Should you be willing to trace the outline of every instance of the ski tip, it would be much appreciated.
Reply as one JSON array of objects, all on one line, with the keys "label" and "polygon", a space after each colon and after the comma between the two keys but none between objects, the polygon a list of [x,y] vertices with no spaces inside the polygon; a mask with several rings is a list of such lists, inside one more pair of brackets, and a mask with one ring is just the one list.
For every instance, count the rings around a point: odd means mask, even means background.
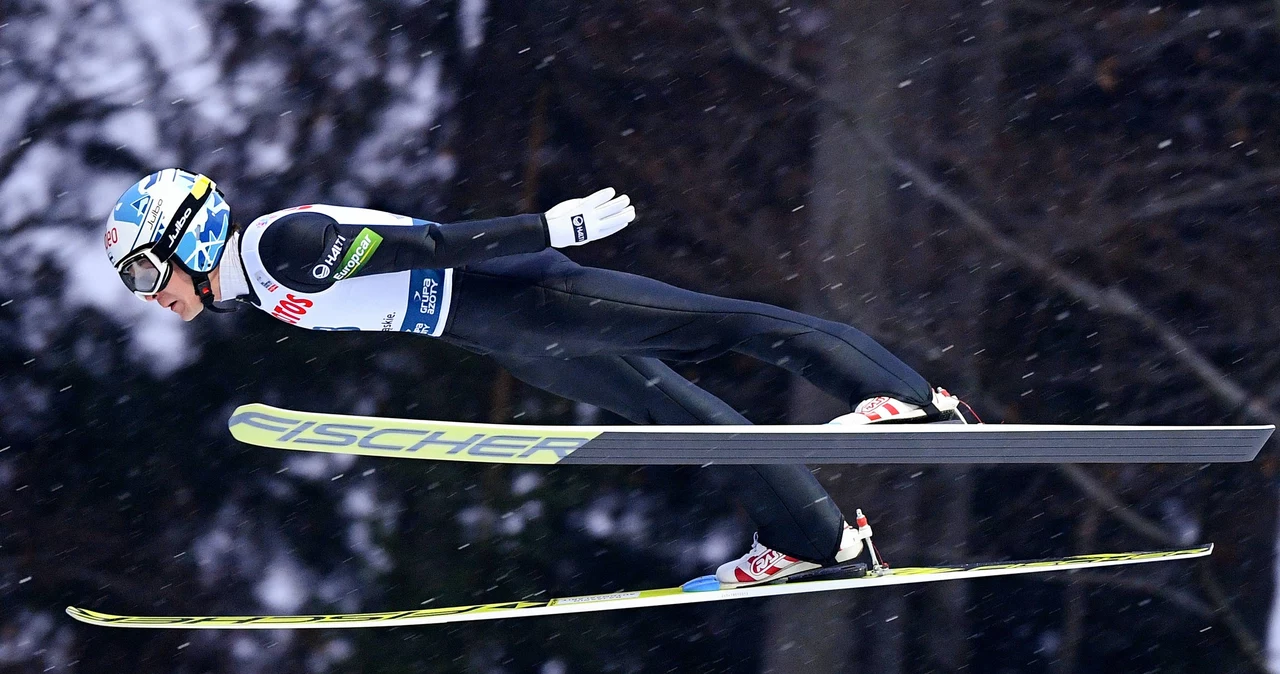
[{"label": "ski tip", "polygon": [[719,580],[713,575],[705,575],[686,582],[681,586],[681,590],[685,592],[700,592],[717,591],[721,589]]},{"label": "ski tip", "polygon": [[65,610],[69,616],[78,621],[91,624],[102,624],[102,617],[108,617],[107,614],[100,614],[96,612],[72,606],[67,606]]},{"label": "ski tip", "polygon": [[241,431],[239,427],[243,424],[253,426],[255,422],[264,417],[269,421],[274,408],[260,403],[247,403],[236,407],[228,420],[228,427],[233,435],[239,439]]}]

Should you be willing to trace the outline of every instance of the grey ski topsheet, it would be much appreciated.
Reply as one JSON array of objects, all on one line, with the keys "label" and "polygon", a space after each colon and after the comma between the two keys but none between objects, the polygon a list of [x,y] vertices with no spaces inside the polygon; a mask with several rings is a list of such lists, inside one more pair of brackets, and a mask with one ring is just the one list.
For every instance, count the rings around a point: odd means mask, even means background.
[{"label": "grey ski topsheet", "polygon": [[930,424],[876,425],[857,427],[826,425],[763,426],[529,426],[382,418],[294,411],[252,403],[239,407],[228,422],[233,435],[242,442],[275,448],[388,457],[518,464],[616,464],[631,465],[692,464],[951,464],[1108,463],[1196,463],[1253,461],[1275,426],[1181,427]]}]

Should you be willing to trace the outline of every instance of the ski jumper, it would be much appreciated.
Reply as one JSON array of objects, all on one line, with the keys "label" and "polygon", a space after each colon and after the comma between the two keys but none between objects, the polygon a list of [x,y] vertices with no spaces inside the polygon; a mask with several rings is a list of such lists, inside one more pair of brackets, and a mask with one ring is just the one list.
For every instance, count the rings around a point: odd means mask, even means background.
[{"label": "ski jumper", "polygon": [[[932,401],[928,382],[872,339],[850,326],[761,303],[697,293],[637,275],[578,265],[548,245],[546,226],[538,214],[443,225],[367,209],[314,205],[273,213],[256,220],[231,242],[250,292],[237,298],[292,324],[309,329],[405,331],[433,336],[472,352],[490,356],[523,382],[569,399],[598,406],[640,424],[749,424],[734,408],[676,373],[662,361],[701,361],[735,351],[796,373],[852,407],[864,399],[882,395],[924,406]],[[804,465],[709,466],[728,482],[757,525],[760,542],[785,554],[820,564],[831,563],[840,540],[843,515]]]}]

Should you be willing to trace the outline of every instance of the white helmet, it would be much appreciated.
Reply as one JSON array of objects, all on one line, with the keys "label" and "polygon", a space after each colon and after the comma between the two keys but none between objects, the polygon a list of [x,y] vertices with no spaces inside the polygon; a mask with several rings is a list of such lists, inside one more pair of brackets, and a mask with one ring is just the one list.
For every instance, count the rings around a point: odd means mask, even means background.
[{"label": "white helmet", "polygon": [[220,262],[231,224],[229,206],[211,179],[178,169],[166,169],[147,176],[133,186],[120,197],[106,223],[104,239],[107,256],[128,288],[143,299],[153,296],[165,287],[172,274],[172,264],[178,264],[192,277],[196,291],[205,305],[217,311],[212,305],[213,297],[207,276]]}]

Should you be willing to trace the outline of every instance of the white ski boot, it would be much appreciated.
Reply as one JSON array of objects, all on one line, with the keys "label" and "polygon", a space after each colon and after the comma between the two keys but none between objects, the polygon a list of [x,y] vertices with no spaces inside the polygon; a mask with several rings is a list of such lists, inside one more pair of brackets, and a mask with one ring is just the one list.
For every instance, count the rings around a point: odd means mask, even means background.
[{"label": "white ski boot", "polygon": [[960,400],[939,386],[934,392],[931,405],[924,407],[885,396],[878,397],[865,400],[855,407],[853,412],[838,417],[827,423],[843,425],[864,425],[873,423],[898,422],[958,421],[962,423],[967,423],[958,410]]},{"label": "white ski boot", "polygon": [[[753,537],[753,546],[744,556],[718,567],[715,576],[724,589],[760,584],[778,580],[794,574],[820,568],[819,564],[803,561],[769,548],[759,543],[758,534]],[[857,557],[863,550],[862,536],[858,530],[845,522],[840,547],[835,557],[837,563],[847,562]]]}]

